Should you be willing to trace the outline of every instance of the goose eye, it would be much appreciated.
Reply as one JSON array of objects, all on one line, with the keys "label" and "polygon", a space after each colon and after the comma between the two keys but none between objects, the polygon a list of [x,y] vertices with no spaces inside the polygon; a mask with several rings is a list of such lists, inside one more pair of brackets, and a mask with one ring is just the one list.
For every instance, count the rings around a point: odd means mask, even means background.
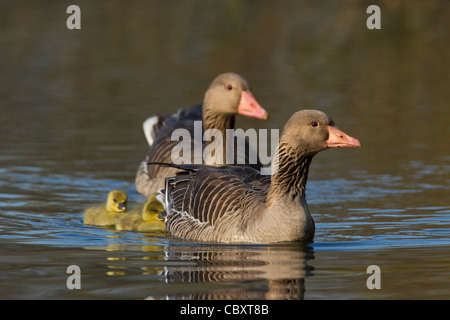
[{"label": "goose eye", "polygon": [[318,125],[318,122],[314,121],[312,123],[311,121],[311,126],[314,127],[318,127],[319,123]]},{"label": "goose eye", "polygon": [[227,90],[231,91],[233,88],[234,87],[230,84],[227,84],[226,87]]},{"label": "goose eye", "polygon": [[118,201],[114,198],[113,201],[116,202]]}]

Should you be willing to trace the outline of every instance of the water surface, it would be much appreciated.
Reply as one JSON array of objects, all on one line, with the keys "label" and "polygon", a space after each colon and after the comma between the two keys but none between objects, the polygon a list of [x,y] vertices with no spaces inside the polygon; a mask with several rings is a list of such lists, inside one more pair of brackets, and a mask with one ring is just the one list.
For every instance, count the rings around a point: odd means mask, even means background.
[{"label": "water surface", "polygon": [[[0,133],[3,141],[0,151],[0,298],[7,299],[450,299],[450,216],[449,187],[450,168],[449,125],[449,5],[444,1],[381,2],[382,30],[371,31],[366,28],[365,2],[328,3],[280,1],[233,2],[150,2],[136,1],[99,3],[77,1],[82,11],[82,30],[67,30],[65,4],[42,1],[7,1],[0,4],[0,65],[4,73],[0,80]],[[316,224],[314,243],[286,243],[274,245],[221,245],[196,243],[155,235],[82,225],[83,209],[103,202],[110,189],[124,189],[130,194],[130,203],[144,200],[133,188],[136,169],[148,150],[140,124],[150,115],[190,107],[200,102],[210,81],[220,72],[237,71],[250,80],[256,99],[270,112],[269,122],[237,117],[238,128],[280,128],[293,112],[303,108],[317,108],[329,113],[339,128],[362,141],[362,149],[331,150],[318,154],[311,166],[306,196]],[[69,290],[66,285],[68,265],[80,266],[82,290]],[[381,289],[369,290],[366,285],[368,265],[378,265],[381,270]]]}]

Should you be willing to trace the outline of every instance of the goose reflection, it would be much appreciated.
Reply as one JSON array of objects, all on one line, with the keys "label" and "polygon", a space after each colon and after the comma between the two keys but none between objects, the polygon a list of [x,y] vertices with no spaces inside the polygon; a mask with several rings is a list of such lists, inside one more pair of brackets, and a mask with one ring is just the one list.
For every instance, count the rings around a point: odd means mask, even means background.
[{"label": "goose reflection", "polygon": [[[314,268],[307,263],[315,257],[312,247],[299,242],[271,245],[215,245],[197,244],[188,242],[178,243],[165,242],[158,245],[149,245],[132,247],[111,245],[104,249],[111,253],[107,260],[107,272],[108,276],[133,277],[137,275],[136,270],[140,270],[140,274],[146,276],[142,281],[149,281],[149,292],[144,296],[148,299],[165,299],[226,300],[230,299],[241,300],[249,299],[268,300],[298,300],[304,298],[305,290],[305,279],[313,273]],[[154,281],[161,283],[156,286]]]},{"label": "goose reflection", "polygon": [[166,295],[166,299],[272,299],[276,300],[289,299],[303,299],[305,290],[305,278],[310,275],[313,269],[307,262],[315,257],[311,248],[301,243],[290,243],[285,245],[261,246],[212,246],[190,245],[171,245],[167,247],[166,258],[173,261],[196,261],[195,265],[169,265],[165,267],[165,275],[167,284],[189,284],[189,289]]}]

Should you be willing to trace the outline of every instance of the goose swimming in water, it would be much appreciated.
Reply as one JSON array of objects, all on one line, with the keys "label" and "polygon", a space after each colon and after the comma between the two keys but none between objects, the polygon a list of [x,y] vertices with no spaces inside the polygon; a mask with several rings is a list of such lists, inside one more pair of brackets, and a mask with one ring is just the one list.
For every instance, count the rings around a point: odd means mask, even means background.
[{"label": "goose swimming in water", "polygon": [[[218,76],[213,80],[205,94],[203,104],[188,110],[180,110],[177,115],[170,116],[164,115],[156,115],[146,120],[143,125],[145,134],[150,148],[145,160],[140,165],[137,171],[135,182],[137,191],[142,194],[147,196],[164,187],[164,179],[169,176],[173,176],[178,170],[174,167],[149,166],[147,162],[157,162],[172,163],[171,152],[180,141],[172,141],[171,137],[174,130],[182,128],[188,130],[193,138],[194,134],[194,121],[203,121],[203,133],[209,129],[218,129],[224,138],[227,129],[234,129],[235,118],[236,114],[263,119],[268,119],[268,112],[263,109],[253,96],[251,89],[246,79],[235,73],[225,73]],[[246,145],[245,163],[258,169],[261,165],[258,160],[255,164],[249,162],[249,144]],[[223,157],[226,153],[226,142],[223,138]],[[207,160],[206,164],[216,165]],[[209,142],[202,142],[204,147]],[[225,160],[220,163],[225,164]]]},{"label": "goose swimming in water", "polygon": [[164,194],[167,214],[166,229],[170,235],[183,238],[210,242],[233,243],[268,243],[297,240],[312,241],[315,233],[315,225],[306,201],[305,194],[309,166],[313,157],[319,152],[329,148],[342,147],[361,147],[360,142],[339,130],[329,116],[318,110],[303,110],[295,113],[286,123],[280,138],[277,155],[279,160],[273,160],[273,176],[263,176],[256,170],[249,167],[226,166],[218,167],[202,165],[176,165],[180,171],[173,177],[166,179]]},{"label": "goose swimming in water", "polygon": [[133,209],[117,218],[115,225],[117,230],[147,231],[165,231],[165,220],[164,222],[165,214],[164,205],[157,197],[156,193],[149,196],[147,200],[143,206],[139,206]]},{"label": "goose swimming in water", "polygon": [[108,196],[105,205],[91,207],[85,210],[84,217],[84,224],[96,225],[101,226],[109,226],[114,225],[116,220],[118,216],[122,215],[127,209],[127,199],[128,197],[126,192],[119,190],[113,190],[108,193]]}]

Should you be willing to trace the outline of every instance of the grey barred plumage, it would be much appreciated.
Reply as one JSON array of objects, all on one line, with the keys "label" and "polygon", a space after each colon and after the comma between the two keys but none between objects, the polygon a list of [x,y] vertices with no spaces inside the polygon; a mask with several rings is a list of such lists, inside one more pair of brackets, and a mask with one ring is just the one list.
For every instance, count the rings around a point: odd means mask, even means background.
[{"label": "grey barred plumage", "polygon": [[224,166],[218,167],[203,165],[172,165],[179,170],[175,176],[167,179],[163,192],[166,196],[167,217],[166,222],[167,231],[173,236],[201,241],[231,243],[266,243],[295,240],[312,241],[315,231],[315,225],[306,202],[305,194],[308,172],[313,156],[319,152],[331,147],[360,147],[359,141],[338,130],[330,118],[322,112],[314,110],[305,110],[295,113],[285,125],[279,144],[277,170],[271,177],[262,175],[256,170],[250,167]]},{"label": "grey barred plumage", "polygon": [[[155,116],[151,119],[147,119],[144,128],[147,139],[151,145],[145,160],[138,166],[135,182],[137,191],[142,194],[148,195],[163,187],[165,178],[176,174],[176,169],[167,167],[148,166],[146,162],[161,162],[172,163],[171,154],[173,148],[180,142],[171,140],[172,132],[176,129],[181,128],[186,129],[194,138],[194,121],[203,121],[202,132],[213,128],[219,130],[225,138],[225,129],[234,129],[234,120],[236,114],[255,117],[267,120],[267,113],[257,102],[253,97],[247,80],[235,73],[225,73],[218,76],[213,80],[205,94],[203,104],[188,110],[181,110],[174,116]],[[249,154],[250,146],[246,142],[245,153],[245,164],[260,168],[260,162],[252,164],[249,160]],[[194,154],[191,154],[191,163],[195,163]],[[202,142],[203,148],[210,142]],[[194,150],[194,139],[192,139],[192,150]],[[222,150],[226,150],[225,139]],[[206,164],[214,164],[207,159]],[[234,152],[235,158],[238,152]],[[226,163],[225,158],[222,163]]]}]

